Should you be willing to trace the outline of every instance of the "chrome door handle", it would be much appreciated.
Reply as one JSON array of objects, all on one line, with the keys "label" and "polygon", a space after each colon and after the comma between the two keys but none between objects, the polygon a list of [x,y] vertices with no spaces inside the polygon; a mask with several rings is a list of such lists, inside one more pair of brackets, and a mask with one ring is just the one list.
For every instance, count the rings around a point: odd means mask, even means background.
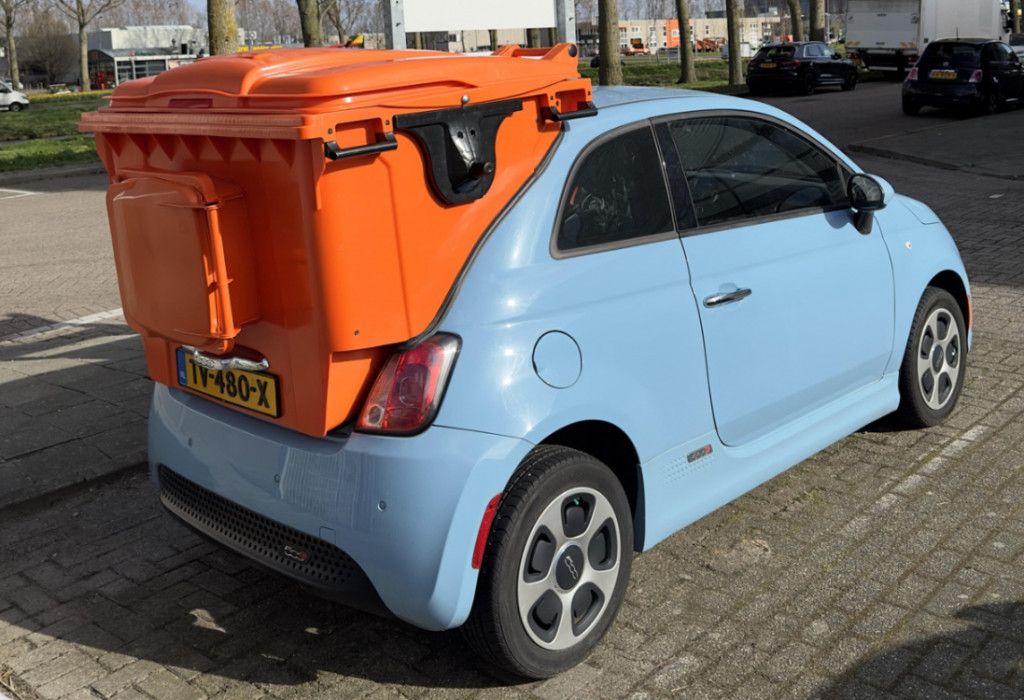
[{"label": "chrome door handle", "polygon": [[709,308],[733,302],[738,301],[751,295],[753,290],[747,289],[739,289],[732,292],[714,295],[706,297],[703,302],[704,306]]},{"label": "chrome door handle", "polygon": [[184,345],[185,350],[190,353],[195,364],[211,370],[242,370],[254,372],[262,372],[269,369],[269,362],[265,359],[256,361],[238,357],[213,357],[206,355],[196,348]]}]

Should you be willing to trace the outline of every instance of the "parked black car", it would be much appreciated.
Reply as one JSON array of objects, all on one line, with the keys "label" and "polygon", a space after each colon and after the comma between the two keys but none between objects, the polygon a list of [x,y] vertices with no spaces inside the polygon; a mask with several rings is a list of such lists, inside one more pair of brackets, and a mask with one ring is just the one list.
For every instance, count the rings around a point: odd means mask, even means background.
[{"label": "parked black car", "polygon": [[853,90],[857,84],[857,68],[851,60],[842,57],[823,42],[789,42],[764,45],[748,63],[746,83],[752,94],[761,94],[772,89],[782,89],[795,90],[809,96],[821,85],[838,85],[844,90]]},{"label": "parked black car", "polygon": [[916,115],[922,106],[972,109],[984,114],[992,114],[1003,106],[1020,102],[1024,95],[1024,65],[1009,45],[1001,41],[982,38],[937,39],[928,45],[904,82],[902,92],[902,109],[906,115]]}]

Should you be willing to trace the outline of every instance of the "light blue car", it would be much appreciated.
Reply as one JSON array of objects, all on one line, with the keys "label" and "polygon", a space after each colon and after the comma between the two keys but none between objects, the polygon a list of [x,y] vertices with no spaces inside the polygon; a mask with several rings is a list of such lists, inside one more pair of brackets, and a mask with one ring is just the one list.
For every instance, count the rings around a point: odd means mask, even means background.
[{"label": "light blue car", "polygon": [[[358,422],[314,439],[190,393],[158,384],[152,403],[149,456],[166,507],[219,542],[334,599],[393,616],[430,631],[462,626],[470,643],[500,668],[525,677],[546,678],[581,662],[611,626],[627,589],[632,556],[865,425],[893,411],[910,426],[936,425],[954,409],[963,385],[970,339],[970,290],[958,249],[929,207],[896,194],[888,183],[868,175],[815,132],[779,110],[754,102],[699,92],[637,88],[595,88],[596,117],[566,121],[549,157],[478,245],[426,339],[389,361]],[[380,435],[380,393],[423,370],[432,384],[423,424],[409,435]]]}]

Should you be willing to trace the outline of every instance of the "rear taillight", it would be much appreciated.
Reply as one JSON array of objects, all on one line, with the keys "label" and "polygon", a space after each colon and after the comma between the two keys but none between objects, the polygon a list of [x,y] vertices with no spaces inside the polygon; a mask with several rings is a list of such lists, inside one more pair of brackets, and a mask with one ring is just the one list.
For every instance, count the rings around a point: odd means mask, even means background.
[{"label": "rear taillight", "polygon": [[978,83],[982,82],[983,76],[983,72],[980,68],[973,71],[968,83]]},{"label": "rear taillight", "polygon": [[391,356],[376,379],[357,421],[357,429],[362,431],[401,434],[411,434],[425,429],[437,413],[459,346],[459,338],[441,334],[433,337],[410,349]]},{"label": "rear taillight", "polygon": [[918,81],[918,69],[915,65],[915,67],[911,68],[907,77],[907,81]]},{"label": "rear taillight", "polygon": [[798,67],[802,63],[798,60],[789,60],[787,61],[782,61],[778,64],[782,67]]}]

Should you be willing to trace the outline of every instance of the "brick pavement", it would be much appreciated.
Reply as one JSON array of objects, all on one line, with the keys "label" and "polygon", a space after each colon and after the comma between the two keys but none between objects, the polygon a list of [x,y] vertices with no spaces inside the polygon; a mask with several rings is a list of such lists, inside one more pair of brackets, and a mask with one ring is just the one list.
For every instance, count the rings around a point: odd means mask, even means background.
[{"label": "brick pavement", "polygon": [[[1024,355],[1018,349],[1023,334],[1024,184],[868,156],[859,162],[935,207],[956,236],[972,279],[977,322],[963,401],[948,423],[923,431],[905,431],[884,421],[869,426],[637,557],[625,606],[606,640],[582,666],[550,681],[508,686],[486,672],[453,633],[432,634],[326,603],[199,539],[162,512],[142,469],[129,469],[51,501],[0,510],[0,672],[29,698],[433,697],[822,698],[844,697],[987,698],[1024,697],[1024,420]],[[132,340],[121,335],[105,342],[79,328],[71,351],[41,337],[7,352],[3,369],[39,361],[48,351],[59,361],[87,359],[92,372],[127,362],[133,377],[99,397],[92,381],[81,382],[76,396],[54,390],[53,406],[87,415],[106,404],[137,415],[143,410],[140,366],[127,357]],[[12,383],[44,381],[26,374]]]}]

